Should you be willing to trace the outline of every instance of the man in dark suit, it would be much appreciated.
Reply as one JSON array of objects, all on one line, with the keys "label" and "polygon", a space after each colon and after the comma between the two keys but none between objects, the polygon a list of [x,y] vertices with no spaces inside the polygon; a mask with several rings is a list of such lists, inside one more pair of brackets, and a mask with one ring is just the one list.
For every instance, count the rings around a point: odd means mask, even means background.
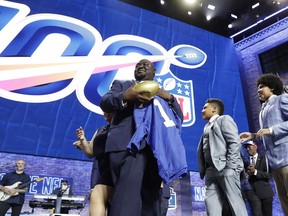
[{"label": "man in dark suit", "polygon": [[198,161],[199,171],[201,179],[205,178],[205,184],[206,188],[205,197],[205,202],[207,215],[228,215],[247,216],[246,207],[242,198],[240,184],[240,174],[243,169],[243,162],[240,153],[241,143],[238,134],[237,126],[231,117],[227,115],[223,115],[224,109],[224,105],[222,101],[216,98],[209,98],[206,102],[202,110],[202,119],[209,121],[206,125],[197,150],[198,152]]},{"label": "man in dark suit", "polygon": [[[271,174],[267,172],[267,168],[265,156],[259,155],[257,152],[257,145],[252,141],[250,140],[244,143],[244,144],[250,156],[250,165],[246,168],[246,172],[248,175],[248,180],[250,184],[253,191],[254,191],[256,195],[256,199],[258,198],[260,202],[258,202],[262,211],[261,215],[266,216],[272,216],[273,191],[269,181],[270,180],[272,176]],[[256,208],[259,209],[259,206]]]},{"label": "man in dark suit", "polygon": [[[134,108],[136,104],[149,102],[151,100],[144,95],[150,91],[143,90],[139,92],[132,87],[138,82],[146,80],[153,80],[156,71],[153,64],[148,59],[142,59],[136,65],[134,72],[135,81],[128,80],[124,81],[115,80],[112,85],[110,91],[103,96],[100,102],[101,109],[105,112],[114,112],[114,115],[107,139],[106,146],[106,150],[109,154],[112,176],[115,188],[112,200],[110,216],[136,216],[145,215],[150,216],[159,215],[159,198],[161,179],[158,174],[158,170],[156,161],[150,148],[145,142],[141,142],[140,151],[134,156],[127,150],[127,146],[135,131],[135,123],[133,115]],[[183,121],[183,115],[179,105],[174,96],[159,88],[157,95],[166,100],[169,105],[179,116]]]},{"label": "man in dark suit", "polygon": [[244,168],[240,175],[241,186],[241,190],[244,202],[246,203],[246,199],[250,207],[250,210],[253,216],[262,216],[261,202],[260,201],[255,192],[250,184],[248,180],[249,176],[246,172],[246,168],[250,165],[251,162],[250,157],[245,147],[245,145],[242,145],[242,149],[241,147],[240,152],[244,164]]}]

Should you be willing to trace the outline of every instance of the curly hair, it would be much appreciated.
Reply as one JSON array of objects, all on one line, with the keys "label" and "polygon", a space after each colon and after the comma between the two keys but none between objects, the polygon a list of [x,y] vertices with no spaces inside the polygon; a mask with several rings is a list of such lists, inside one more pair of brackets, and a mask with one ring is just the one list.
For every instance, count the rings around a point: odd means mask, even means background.
[{"label": "curly hair", "polygon": [[284,91],[284,86],[282,80],[277,75],[270,73],[266,74],[264,74],[260,76],[257,80],[257,87],[261,84],[266,86],[272,90],[273,94],[277,95],[281,95]]},{"label": "curly hair", "polygon": [[206,103],[212,104],[211,103],[216,105],[219,109],[219,113],[218,113],[220,116],[223,115],[224,111],[224,105],[223,101],[217,98],[210,98],[206,100]]}]

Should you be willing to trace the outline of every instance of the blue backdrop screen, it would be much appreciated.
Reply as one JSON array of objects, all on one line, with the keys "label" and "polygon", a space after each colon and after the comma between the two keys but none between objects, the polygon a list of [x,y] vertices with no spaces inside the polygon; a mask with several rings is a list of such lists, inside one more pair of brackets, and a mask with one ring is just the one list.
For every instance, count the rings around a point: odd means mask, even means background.
[{"label": "blue backdrop screen", "polygon": [[240,132],[248,129],[247,120],[235,50],[232,40],[180,22],[172,19],[155,14],[115,0],[59,0],[41,1],[21,0],[17,1],[0,1],[0,74],[0,151],[45,156],[86,160],[85,156],[71,144],[76,140],[75,130],[82,125],[88,139],[92,137],[96,129],[105,123],[98,101],[108,90],[114,79],[133,79],[134,65],[142,58],[147,58],[154,62],[157,70],[155,79],[161,87],[175,95],[182,109],[184,117],[182,136],[186,151],[189,169],[197,171],[196,149],[205,124],[201,116],[201,110],[207,98],[216,97],[222,99],[225,104],[225,113],[234,117]]}]

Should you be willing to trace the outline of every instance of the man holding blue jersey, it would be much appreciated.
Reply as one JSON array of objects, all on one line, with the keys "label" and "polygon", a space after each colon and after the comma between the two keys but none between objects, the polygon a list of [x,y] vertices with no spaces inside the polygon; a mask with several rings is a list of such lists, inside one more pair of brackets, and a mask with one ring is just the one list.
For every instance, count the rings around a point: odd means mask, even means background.
[{"label": "man holding blue jersey", "polygon": [[[115,80],[112,85],[110,91],[103,96],[100,103],[100,106],[104,112],[114,112],[114,116],[110,128],[106,144],[106,150],[109,154],[112,176],[115,188],[111,205],[111,209],[110,216],[159,216],[159,196],[161,180],[158,174],[158,170],[157,163],[150,148],[145,141],[141,142],[140,149],[134,156],[127,150],[127,146],[131,139],[136,129],[133,113],[135,105],[140,103],[145,104],[151,100],[144,95],[150,92],[146,90],[137,91],[132,87],[138,82],[148,80],[153,80],[156,71],[152,62],[146,59],[142,59],[136,65],[134,72],[135,80],[129,80],[123,81]],[[164,99],[174,109],[181,119],[184,118],[179,105],[174,96],[159,88],[157,95]]]}]

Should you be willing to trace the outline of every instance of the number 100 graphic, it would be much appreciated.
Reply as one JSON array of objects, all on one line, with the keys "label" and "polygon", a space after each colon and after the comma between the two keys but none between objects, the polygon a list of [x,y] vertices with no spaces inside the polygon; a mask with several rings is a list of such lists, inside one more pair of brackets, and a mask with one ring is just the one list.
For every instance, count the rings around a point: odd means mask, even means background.
[{"label": "number 100 graphic", "polygon": [[184,121],[183,126],[190,126],[195,122],[193,88],[192,80],[182,80],[175,76],[170,69],[171,65],[189,69],[199,68],[206,62],[207,56],[203,51],[191,45],[181,44],[173,47],[168,51],[155,41],[135,35],[116,35],[103,40],[101,34],[92,26],[80,20],[66,16],[54,14],[41,14],[29,15],[30,9],[26,5],[5,1],[0,1],[0,12],[5,19],[0,18],[0,74],[0,96],[6,99],[20,102],[37,103],[45,103],[62,99],[75,92],[78,100],[87,109],[98,114],[102,114],[99,104],[100,99],[109,89],[114,79],[132,79],[134,74],[134,65],[141,59],[145,58],[154,62],[156,70],[155,80],[160,86],[174,95],[180,104],[184,115]]}]

